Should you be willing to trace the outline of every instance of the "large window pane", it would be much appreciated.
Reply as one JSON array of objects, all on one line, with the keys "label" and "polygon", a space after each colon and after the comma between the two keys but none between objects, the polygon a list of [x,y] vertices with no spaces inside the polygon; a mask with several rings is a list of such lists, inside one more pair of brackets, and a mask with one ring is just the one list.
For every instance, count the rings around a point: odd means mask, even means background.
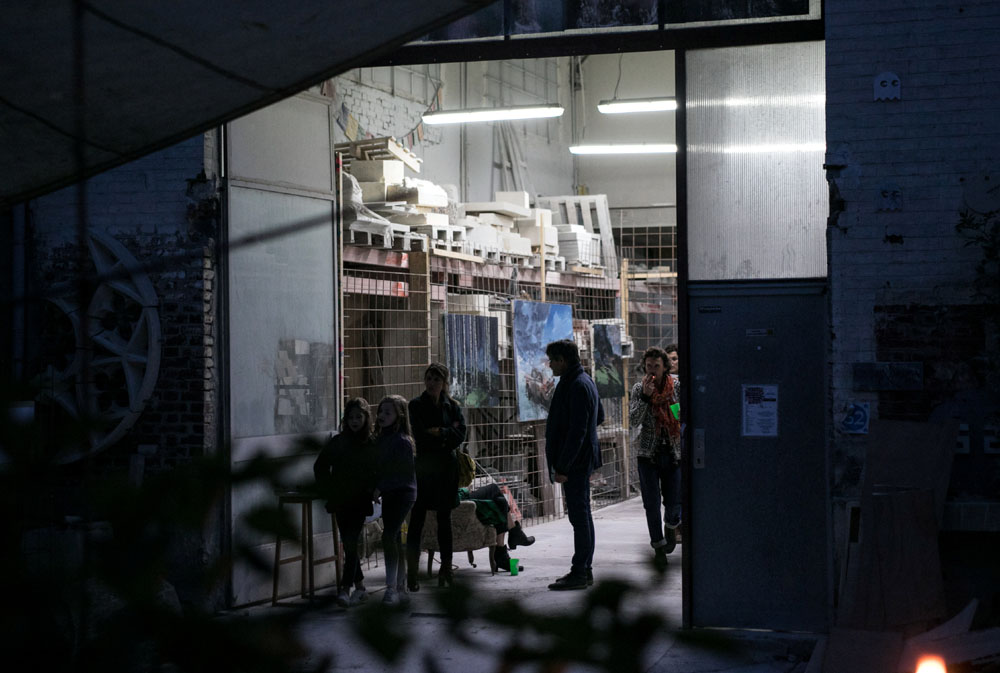
[{"label": "large window pane", "polygon": [[772,279],[825,277],[826,273],[825,228],[828,211],[828,194],[823,165],[825,150],[824,44],[816,42],[692,51],[687,58],[688,213],[690,279],[696,280]]},{"label": "large window pane", "polygon": [[326,200],[233,187],[230,197],[230,237],[234,243],[247,236],[263,234],[293,225],[315,223],[314,226],[232,250],[230,257],[230,347],[232,402],[232,437],[240,438],[324,431],[337,427],[334,370],[336,360],[334,311],[333,250],[331,218],[333,203]]}]

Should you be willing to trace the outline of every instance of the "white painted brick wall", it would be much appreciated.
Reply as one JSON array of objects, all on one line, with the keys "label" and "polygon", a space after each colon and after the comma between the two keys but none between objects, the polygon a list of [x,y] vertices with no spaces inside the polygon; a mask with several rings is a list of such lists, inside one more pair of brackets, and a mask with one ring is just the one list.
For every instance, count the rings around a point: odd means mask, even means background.
[{"label": "white painted brick wall", "polygon": [[[988,172],[1000,178],[1000,24],[1000,3],[981,0],[960,3],[929,0],[826,0],[827,163],[845,164],[845,168],[828,172],[845,202],[836,227],[831,227],[829,242],[833,342],[831,356],[833,420],[836,427],[849,401],[870,401],[877,418],[876,394],[852,392],[851,363],[874,360],[875,305],[882,304],[958,304],[970,302],[973,268],[981,253],[966,246],[954,230],[963,204],[963,182]],[[873,101],[873,80],[882,71],[893,71],[901,80],[901,101]],[[887,184],[895,184],[902,192],[902,209],[897,212],[878,212],[878,191]],[[837,433],[833,455],[853,455],[858,439]],[[901,237],[902,242],[891,243],[888,236]]]},{"label": "white painted brick wall", "polygon": [[[385,91],[358,84],[344,78],[335,78],[335,89],[343,99],[350,113],[358,119],[360,126],[377,136],[393,136],[400,140],[420,124],[422,113],[426,111],[427,105],[423,103],[393,96]],[[422,146],[438,145],[442,140],[442,134],[439,128],[425,126],[423,140],[415,138],[414,152],[420,157]],[[335,129],[335,142],[345,142],[346,137],[338,125]]]}]

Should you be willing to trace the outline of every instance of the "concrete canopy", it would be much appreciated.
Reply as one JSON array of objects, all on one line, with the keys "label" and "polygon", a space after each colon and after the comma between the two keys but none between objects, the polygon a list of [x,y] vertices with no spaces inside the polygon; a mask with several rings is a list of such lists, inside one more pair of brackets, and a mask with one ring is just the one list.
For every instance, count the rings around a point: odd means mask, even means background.
[{"label": "concrete canopy", "polygon": [[[487,3],[483,0],[302,0],[285,4],[271,0],[89,0],[21,0],[7,3],[0,12],[0,186],[0,203],[12,203],[50,191],[166,146],[295,93],[373,58]],[[82,171],[76,161],[77,138],[81,138]]]}]

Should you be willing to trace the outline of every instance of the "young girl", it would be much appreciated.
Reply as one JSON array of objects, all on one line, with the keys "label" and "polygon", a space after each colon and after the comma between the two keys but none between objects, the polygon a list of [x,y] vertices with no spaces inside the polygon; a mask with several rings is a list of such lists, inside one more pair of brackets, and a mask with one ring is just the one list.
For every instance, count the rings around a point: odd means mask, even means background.
[{"label": "young girl", "polygon": [[406,560],[401,539],[401,527],[416,499],[417,489],[414,459],[415,447],[408,418],[407,401],[399,395],[391,395],[382,399],[378,407],[377,418],[380,430],[377,442],[378,454],[377,480],[375,496],[381,498],[382,506],[383,530],[382,538],[386,571],[386,589],[383,602],[389,605],[396,605],[409,599],[406,584]]},{"label": "young girl", "polygon": [[[345,563],[336,601],[343,607],[359,604],[367,598],[358,552],[360,536],[365,518],[373,513],[372,501],[376,475],[376,453],[374,449],[373,426],[368,403],[361,397],[347,401],[338,434],[331,438],[321,451],[314,465],[314,472],[319,493],[327,499],[327,510],[335,515],[337,525],[344,547]],[[349,593],[353,584],[354,593]]]}]

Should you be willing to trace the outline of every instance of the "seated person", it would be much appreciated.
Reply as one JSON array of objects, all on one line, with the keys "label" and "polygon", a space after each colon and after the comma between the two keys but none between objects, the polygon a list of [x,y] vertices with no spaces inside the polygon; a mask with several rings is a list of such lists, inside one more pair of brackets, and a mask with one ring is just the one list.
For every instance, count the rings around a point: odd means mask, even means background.
[{"label": "seated person", "polygon": [[494,526],[497,532],[497,541],[494,556],[498,570],[510,571],[510,558],[504,538],[509,534],[510,549],[514,549],[518,546],[529,546],[535,542],[534,536],[527,536],[521,526],[519,512],[508,488],[492,483],[475,489],[459,488],[459,500],[473,500],[476,505],[476,515],[483,524]]}]

